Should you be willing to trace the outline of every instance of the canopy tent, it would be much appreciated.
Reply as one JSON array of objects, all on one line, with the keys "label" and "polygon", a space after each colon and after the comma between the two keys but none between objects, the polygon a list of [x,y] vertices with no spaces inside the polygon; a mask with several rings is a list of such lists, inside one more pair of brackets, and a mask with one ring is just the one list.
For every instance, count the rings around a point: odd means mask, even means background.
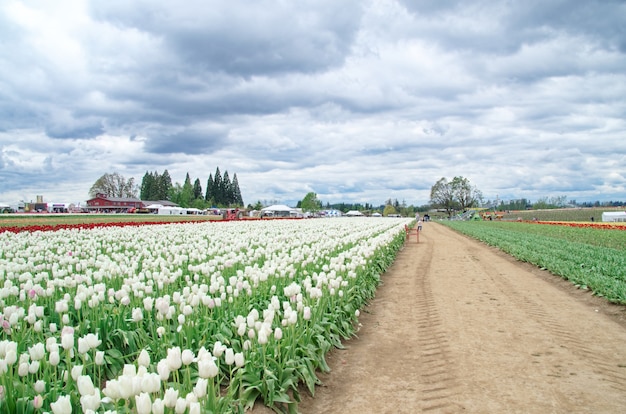
[{"label": "canopy tent", "polygon": [[261,216],[274,216],[287,217],[293,214],[295,214],[298,212],[296,210],[288,206],[284,205],[272,205],[261,209]]},{"label": "canopy tent", "polygon": [[358,216],[363,216],[363,213],[359,212],[361,211],[354,210],[350,210],[352,211],[349,211],[344,215],[353,217]]}]

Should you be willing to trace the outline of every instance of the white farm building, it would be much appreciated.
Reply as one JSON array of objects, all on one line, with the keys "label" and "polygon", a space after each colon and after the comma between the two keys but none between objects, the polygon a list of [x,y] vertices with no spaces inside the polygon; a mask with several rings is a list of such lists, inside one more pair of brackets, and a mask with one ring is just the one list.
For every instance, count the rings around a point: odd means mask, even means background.
[{"label": "white farm building", "polygon": [[615,212],[603,212],[602,215],[602,221],[605,222],[626,222],[626,211],[617,211]]}]

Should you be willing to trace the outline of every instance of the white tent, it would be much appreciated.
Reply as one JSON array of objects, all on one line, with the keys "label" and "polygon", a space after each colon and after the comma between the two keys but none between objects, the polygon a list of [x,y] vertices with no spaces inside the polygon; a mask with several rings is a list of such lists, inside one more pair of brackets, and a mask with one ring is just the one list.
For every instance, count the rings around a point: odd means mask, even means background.
[{"label": "white tent", "polygon": [[620,211],[618,212],[603,212],[602,215],[602,221],[605,222],[626,222],[626,211]]},{"label": "white tent", "polygon": [[284,205],[272,205],[261,209],[261,216],[274,216],[287,217],[292,214],[296,214],[296,210],[288,206]]},{"label": "white tent", "polygon": [[363,216],[363,213],[359,212],[361,211],[354,210],[350,210],[352,211],[349,211],[344,215],[353,217],[358,216]]},{"label": "white tent", "polygon": [[158,214],[161,215],[185,215],[187,214],[187,210],[183,208],[179,207],[162,207],[158,209]]}]

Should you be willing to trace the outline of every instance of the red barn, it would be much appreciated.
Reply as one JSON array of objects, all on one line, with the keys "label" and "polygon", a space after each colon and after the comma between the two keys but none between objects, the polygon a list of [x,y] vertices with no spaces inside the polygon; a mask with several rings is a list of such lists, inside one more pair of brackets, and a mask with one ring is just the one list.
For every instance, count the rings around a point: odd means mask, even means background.
[{"label": "red barn", "polygon": [[112,212],[126,212],[131,208],[138,209],[144,207],[142,201],[136,198],[128,198],[110,197],[104,194],[97,194],[95,198],[87,200],[87,209],[91,211]]}]

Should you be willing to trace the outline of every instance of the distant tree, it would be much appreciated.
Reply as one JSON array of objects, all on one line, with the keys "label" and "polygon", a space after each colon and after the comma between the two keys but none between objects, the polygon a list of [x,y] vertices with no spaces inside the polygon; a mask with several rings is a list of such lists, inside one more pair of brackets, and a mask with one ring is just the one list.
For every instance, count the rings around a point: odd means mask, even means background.
[{"label": "distant tree", "polygon": [[222,180],[221,192],[222,194],[222,204],[226,206],[230,206],[233,202],[233,197],[231,184],[229,176],[228,171],[225,170]]},{"label": "distant tree", "polygon": [[191,202],[191,207],[201,210],[203,210],[208,207],[209,207],[203,197],[195,199]]},{"label": "distant tree", "polygon": [[239,206],[243,206],[244,204],[239,185],[237,177],[237,176],[236,172],[233,176],[233,179],[231,184],[234,202],[235,205]]},{"label": "distant tree", "polygon": [[172,186],[169,174],[166,169],[162,174],[158,174],[158,172],[146,172],[142,180],[140,188],[140,199],[145,200],[150,200],[154,201],[159,200],[168,200],[169,198],[170,189]]},{"label": "distant tree", "polygon": [[392,204],[387,204],[384,209],[383,212],[383,216],[387,217],[388,216],[391,214],[397,214],[397,210],[395,208]]},{"label": "distant tree", "polygon": [[463,211],[468,208],[480,205],[483,199],[482,194],[476,187],[472,186],[469,180],[461,176],[458,176],[449,181],[444,177],[437,181],[431,189],[431,205],[437,208],[444,209],[450,217],[453,211],[458,209]]},{"label": "distant tree", "polygon": [[222,191],[223,190],[221,173],[218,166],[214,176],[213,187],[212,192],[214,201],[218,206],[222,206],[224,197]]},{"label": "distant tree", "polygon": [[155,195],[154,200],[170,200],[170,192],[172,188],[172,180],[166,168],[163,173],[158,179],[158,189]]},{"label": "distant tree", "polygon": [[453,211],[459,206],[458,202],[455,199],[455,194],[454,189],[450,182],[444,177],[443,177],[435,183],[431,188],[431,195],[430,193],[431,204],[437,208],[445,209],[445,210],[450,217]]},{"label": "distant tree", "polygon": [[191,202],[193,201],[194,197],[194,192],[189,173],[187,173],[186,176],[185,181],[182,187],[181,197],[180,200],[179,205],[186,208],[191,206]]},{"label": "distant tree", "polygon": [[146,172],[142,180],[140,188],[140,200],[154,200],[153,195],[156,192],[158,183],[157,182],[157,173]]},{"label": "distant tree", "polygon": [[482,201],[482,193],[475,187],[473,187],[468,179],[461,176],[453,177],[453,179],[450,184],[454,197],[459,206],[459,208],[462,212],[471,207],[478,207]]},{"label": "distant tree", "polygon": [[304,212],[310,212],[315,213],[321,209],[321,202],[317,198],[316,192],[308,192],[305,196],[301,202],[300,206]]},{"label": "distant tree", "polygon": [[167,199],[180,206],[183,207],[183,188],[181,184],[177,182],[178,183],[176,183],[170,187],[170,191]]},{"label": "distant tree", "polygon": [[201,184],[199,179],[198,178],[194,181],[193,190],[193,200],[203,198],[202,189]]},{"label": "distant tree", "polygon": [[114,173],[107,173],[100,177],[92,186],[89,191],[89,196],[94,197],[98,194],[103,194],[109,197],[130,198],[137,198],[139,190],[139,187],[134,182],[134,178],[127,179],[115,171]]},{"label": "distant tree", "polygon": [[211,204],[215,203],[214,196],[214,182],[212,174],[210,174],[207,183],[205,198],[206,202],[210,204]]}]

